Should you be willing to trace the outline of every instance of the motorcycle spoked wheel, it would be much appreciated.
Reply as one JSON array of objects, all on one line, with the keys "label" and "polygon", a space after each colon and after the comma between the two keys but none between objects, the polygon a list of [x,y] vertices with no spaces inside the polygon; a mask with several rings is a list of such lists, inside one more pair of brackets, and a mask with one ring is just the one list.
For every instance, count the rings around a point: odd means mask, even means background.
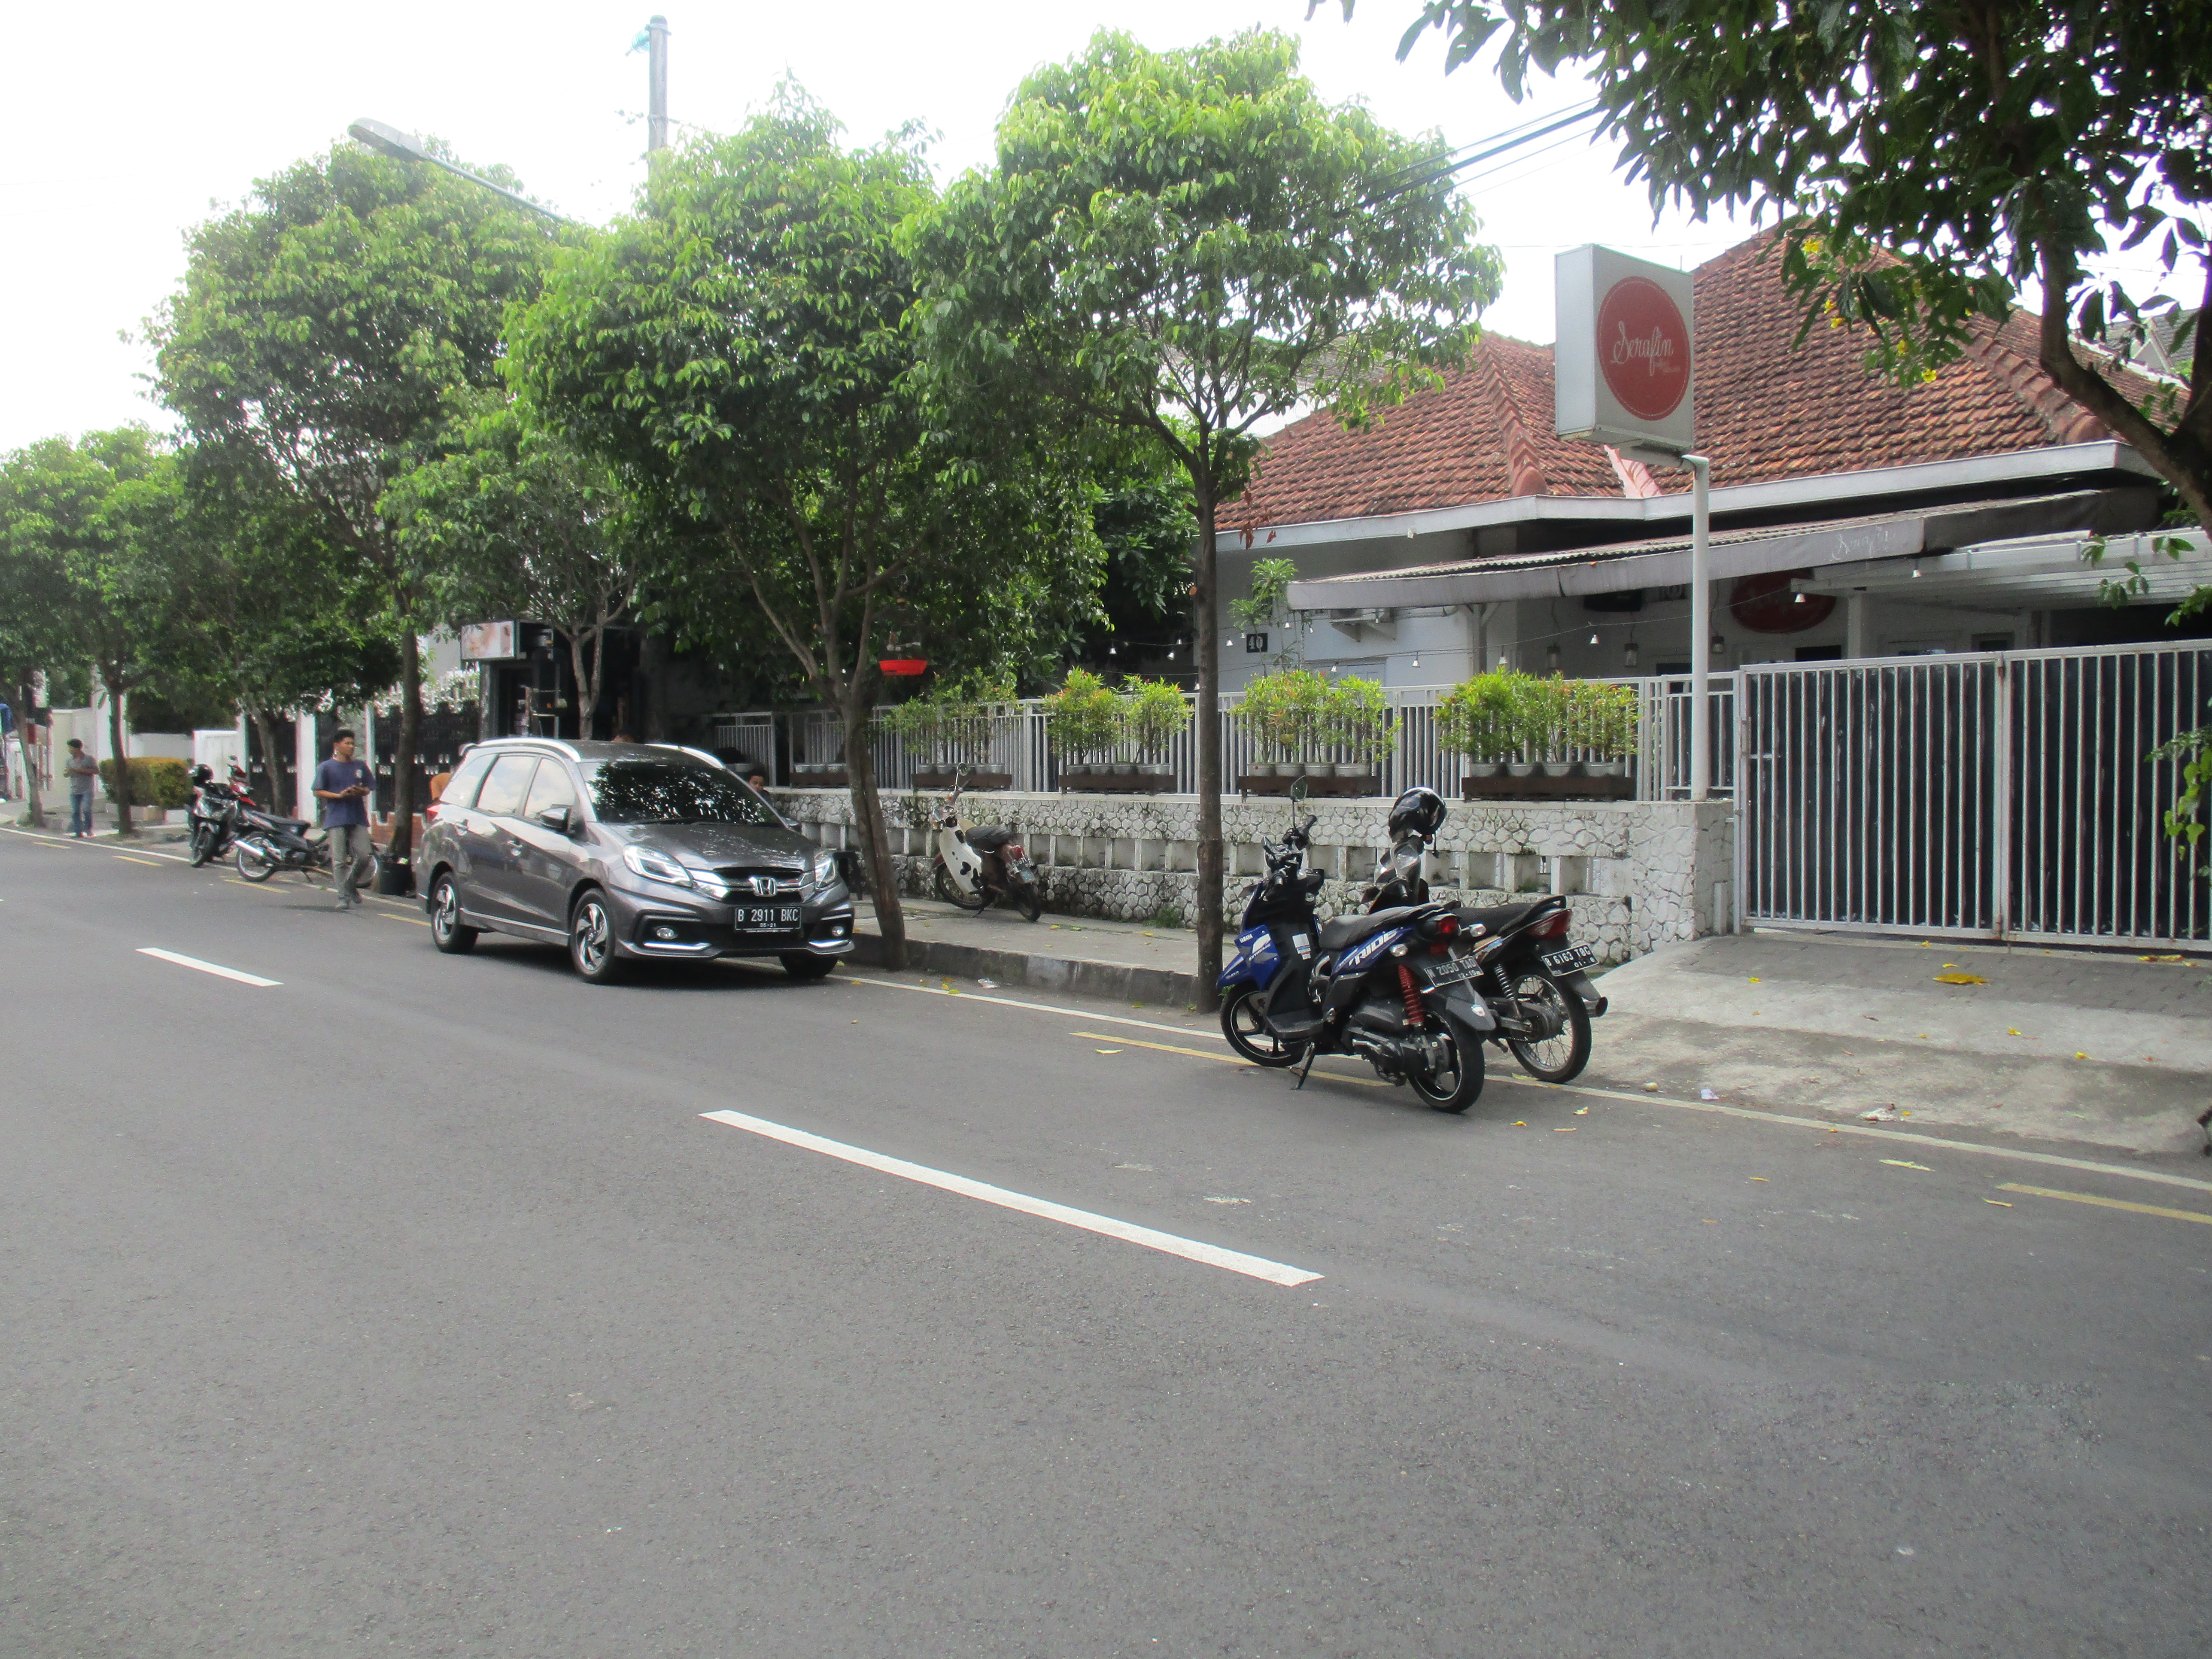
[{"label": "motorcycle spoked wheel", "polygon": [[191,838],[188,862],[191,867],[198,867],[209,862],[213,852],[213,833],[204,827],[195,827]]},{"label": "motorcycle spoked wheel", "polygon": [[1035,923],[1040,919],[1042,912],[1042,896],[1038,884],[1033,878],[1018,883],[1012,887],[1010,896],[1015,908],[1026,921]]},{"label": "motorcycle spoked wheel", "polygon": [[1419,1098],[1436,1110],[1455,1115],[1465,1113],[1481,1094],[1485,1080],[1484,1059],[1480,1042],[1466,1041],[1447,1023],[1440,1023],[1438,1035],[1447,1049],[1448,1063],[1427,1073],[1410,1072],[1405,1079]]},{"label": "motorcycle spoked wheel", "polygon": [[991,896],[988,890],[980,890],[972,896],[963,893],[957,884],[953,882],[946,867],[940,861],[934,869],[934,891],[938,898],[965,911],[979,914],[989,906]]},{"label": "motorcycle spoked wheel", "polygon": [[1224,1038],[1237,1054],[1255,1065],[1269,1068],[1285,1068],[1296,1065],[1305,1056],[1306,1044],[1285,1042],[1268,1028],[1256,1002],[1256,988],[1245,983],[1232,989],[1221,1005],[1220,1022]]},{"label": "motorcycle spoked wheel", "polygon": [[240,842],[234,850],[234,865],[241,880],[252,883],[267,882],[276,872],[276,865],[265,861],[252,853],[246,845]]},{"label": "motorcycle spoked wheel", "polygon": [[1538,1041],[1509,1037],[1507,1046],[1524,1071],[1537,1080],[1557,1085],[1570,1082],[1583,1072],[1591,1055],[1592,1042],[1589,1018],[1579,999],[1547,972],[1530,970],[1516,975],[1511,989],[1526,1013],[1534,1013],[1555,1029],[1555,1035]]}]

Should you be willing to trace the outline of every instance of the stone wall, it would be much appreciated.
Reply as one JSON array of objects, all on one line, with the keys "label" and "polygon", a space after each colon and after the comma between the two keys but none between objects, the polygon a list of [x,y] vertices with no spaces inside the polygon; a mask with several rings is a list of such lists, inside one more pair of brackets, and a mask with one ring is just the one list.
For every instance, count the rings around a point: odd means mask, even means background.
[{"label": "stone wall", "polygon": [[[1575,937],[1612,961],[1642,954],[1669,941],[1695,938],[1730,926],[1734,817],[1727,803],[1454,803],[1437,842],[1450,884],[1437,895],[1468,903],[1501,903],[1518,894],[1559,892],[1573,896]],[[1189,926],[1194,910],[1197,801],[1192,797],[1003,793],[963,796],[967,823],[1010,825],[1037,865],[1048,908],[1063,913]],[[1387,840],[1388,801],[1378,799],[1309,801],[1304,809],[1314,819],[1310,862],[1330,877],[1320,896],[1324,916],[1355,908]],[[1250,880],[1264,871],[1261,842],[1279,840],[1291,820],[1286,799],[1224,799],[1222,814],[1227,851],[1227,920],[1238,918]],[[931,883],[929,809],[941,794],[885,794],[883,799],[903,893],[928,896]],[[769,792],[779,808],[815,841],[835,847],[855,844],[850,796],[843,791],[783,789]]]}]

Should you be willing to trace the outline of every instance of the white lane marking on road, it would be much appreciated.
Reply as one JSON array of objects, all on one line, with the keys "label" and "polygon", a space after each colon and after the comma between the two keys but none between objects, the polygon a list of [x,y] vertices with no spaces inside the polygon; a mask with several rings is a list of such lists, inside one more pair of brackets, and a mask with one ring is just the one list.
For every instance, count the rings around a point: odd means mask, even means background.
[{"label": "white lane marking on road", "polygon": [[836,1141],[734,1111],[720,1110],[701,1114],[703,1118],[783,1143],[991,1204],[1291,1288],[1318,1280],[1322,1275],[1280,1263],[1052,1202]]},{"label": "white lane marking on road", "polygon": [[265,988],[280,986],[282,981],[259,976],[156,947],[140,947],[138,953],[190,969],[248,985]]}]

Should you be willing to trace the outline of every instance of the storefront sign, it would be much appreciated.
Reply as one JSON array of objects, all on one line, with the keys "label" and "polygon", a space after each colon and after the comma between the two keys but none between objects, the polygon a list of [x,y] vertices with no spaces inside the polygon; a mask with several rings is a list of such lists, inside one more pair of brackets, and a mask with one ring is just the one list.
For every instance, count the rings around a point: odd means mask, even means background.
[{"label": "storefront sign", "polygon": [[1555,428],[1559,434],[1609,445],[1638,459],[1666,459],[1694,447],[1693,279],[1691,275],[1592,245],[1558,255],[1556,264]]},{"label": "storefront sign", "polygon": [[476,661],[512,659],[520,654],[516,644],[517,623],[511,621],[464,624],[459,630],[459,655],[462,661]]}]

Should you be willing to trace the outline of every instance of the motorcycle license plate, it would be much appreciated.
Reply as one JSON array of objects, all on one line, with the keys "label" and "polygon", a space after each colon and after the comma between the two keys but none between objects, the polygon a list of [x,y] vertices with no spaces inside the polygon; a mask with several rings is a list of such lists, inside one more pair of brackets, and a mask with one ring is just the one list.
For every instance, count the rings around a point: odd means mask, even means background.
[{"label": "motorcycle license plate", "polygon": [[1431,984],[1437,986],[1447,986],[1474,979],[1481,972],[1480,963],[1471,957],[1452,962],[1433,969],[1430,976]]},{"label": "motorcycle license plate", "polygon": [[1546,953],[1541,958],[1544,967],[1553,974],[1563,974],[1585,969],[1595,964],[1595,952],[1588,945],[1574,945],[1560,951]]},{"label": "motorcycle license plate", "polygon": [[734,912],[735,927],[746,931],[791,931],[800,926],[801,908],[797,905],[741,907]]}]

